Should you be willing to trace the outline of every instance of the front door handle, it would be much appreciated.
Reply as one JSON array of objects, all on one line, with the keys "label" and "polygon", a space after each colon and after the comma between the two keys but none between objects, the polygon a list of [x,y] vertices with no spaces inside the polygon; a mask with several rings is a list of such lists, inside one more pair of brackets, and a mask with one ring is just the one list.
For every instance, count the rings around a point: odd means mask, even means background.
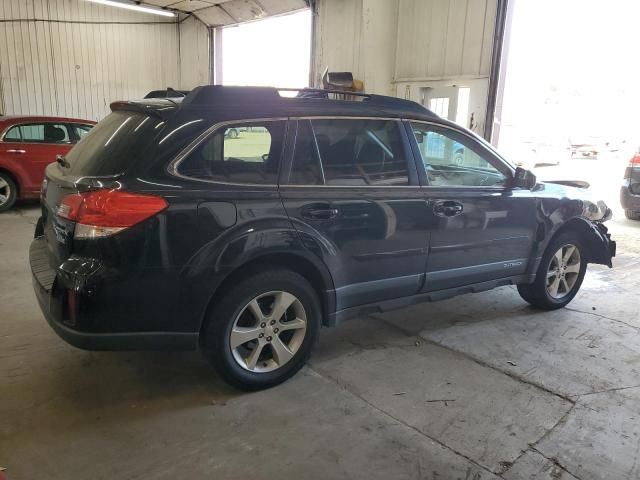
[{"label": "front door handle", "polygon": [[10,149],[5,152],[9,153],[20,154],[25,154],[26,152],[26,150],[18,149]]},{"label": "front door handle", "polygon": [[453,217],[458,215],[463,212],[463,206],[461,203],[454,201],[441,201],[434,204],[433,210],[436,215],[442,217]]},{"label": "front door handle", "polygon": [[339,212],[338,208],[332,208],[328,205],[312,205],[302,209],[302,216],[306,218],[320,220],[325,220],[334,218],[338,216]]}]

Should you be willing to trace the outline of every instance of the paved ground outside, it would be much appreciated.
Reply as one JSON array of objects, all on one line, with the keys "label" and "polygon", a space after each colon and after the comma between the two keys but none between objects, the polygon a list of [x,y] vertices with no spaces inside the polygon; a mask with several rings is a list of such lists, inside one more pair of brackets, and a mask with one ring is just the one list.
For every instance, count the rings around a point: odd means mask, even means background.
[{"label": "paved ground outside", "polygon": [[623,219],[616,200],[623,167],[600,160],[574,164],[585,174],[575,177],[570,164],[544,172],[568,178],[595,179],[593,191],[603,191],[617,214],[609,225],[620,246],[614,269],[592,265],[579,295],[567,309],[543,313],[527,307],[512,286],[355,320],[322,332],[320,344],[309,365],[292,380],[277,388],[253,394],[240,393],[223,384],[197,353],[145,352],[85,352],[66,345],[48,328],[35,302],[26,255],[39,210],[32,202],[0,216],[0,460],[10,479],[247,479],[527,479],[636,479],[640,477],[640,304],[640,224]]}]

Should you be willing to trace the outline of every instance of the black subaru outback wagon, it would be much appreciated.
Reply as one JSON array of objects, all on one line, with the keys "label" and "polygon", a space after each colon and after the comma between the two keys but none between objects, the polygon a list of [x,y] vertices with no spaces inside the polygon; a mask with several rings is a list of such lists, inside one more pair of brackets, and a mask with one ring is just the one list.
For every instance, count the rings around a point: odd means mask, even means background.
[{"label": "black subaru outback wagon", "polygon": [[272,386],[292,376],[308,358],[322,325],[331,327],[348,317],[515,284],[524,300],[541,309],[563,308],[577,293],[589,262],[611,265],[616,248],[602,222],[611,216],[605,204],[589,200],[587,191],[558,184],[537,183],[532,173],[514,167],[479,137],[410,101],[374,95],[334,98],[325,91],[304,90],[291,99],[271,88],[205,86],[194,89],[181,103],[167,99],[112,103],[110,113],[62,159],[48,166],[42,192],[42,212],[29,253],[36,293],[47,321],[62,338],[80,348],[100,350],[175,348],[200,349],[229,383],[248,390]]}]

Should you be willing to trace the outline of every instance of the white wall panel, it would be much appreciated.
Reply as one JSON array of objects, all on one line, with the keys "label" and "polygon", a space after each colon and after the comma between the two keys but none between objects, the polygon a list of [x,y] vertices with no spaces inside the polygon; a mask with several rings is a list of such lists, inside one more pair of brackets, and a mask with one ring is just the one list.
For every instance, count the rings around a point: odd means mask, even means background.
[{"label": "white wall panel", "polygon": [[326,65],[333,70],[349,70],[365,81],[367,90],[385,94],[394,82],[421,81],[460,78],[489,78],[490,64],[497,0],[318,0],[315,21],[315,71],[318,76]]},{"label": "white wall panel", "polygon": [[393,79],[393,70],[395,63],[397,28],[398,1],[391,0],[364,0],[362,10],[362,27],[363,37],[360,45],[361,55],[360,67],[363,72],[363,79],[366,83],[366,88],[373,92],[378,92],[382,94],[392,94],[391,83]]},{"label": "white wall panel", "polygon": [[366,91],[387,94],[391,92],[395,59],[398,0],[323,0],[318,3],[318,10],[314,21],[316,30],[314,68],[317,77],[314,82],[319,86],[319,76],[327,66],[332,71],[351,71],[357,79],[364,81]]},{"label": "white wall panel", "polygon": [[497,4],[497,0],[400,0],[398,19],[398,41],[395,76],[397,80],[416,79],[435,79],[465,76],[489,76],[492,42]]},{"label": "white wall panel", "polygon": [[209,60],[211,58],[208,27],[201,21],[191,16],[181,23],[179,32],[180,48],[180,88],[191,89],[197,86],[209,83],[209,69],[210,65]]},{"label": "white wall panel", "polygon": [[317,12],[314,18],[315,25],[315,73],[319,76],[326,66],[333,71],[353,71],[357,77],[361,77],[360,66],[360,29],[362,21],[362,1],[323,0],[318,3]]},{"label": "white wall panel", "polygon": [[[176,88],[190,88],[198,84],[207,83],[209,67],[208,50],[208,30],[196,20],[188,19],[183,22],[158,20],[159,17],[94,4],[81,0],[1,0],[0,5],[0,114],[47,114],[79,117],[98,120],[108,113],[110,103],[116,100],[140,98],[150,90],[170,86]],[[181,73],[181,55],[185,55],[184,65],[189,71]],[[186,30],[180,34],[183,23]]]},{"label": "white wall panel", "polygon": [[497,4],[496,0],[317,0],[317,13],[314,20],[316,32],[314,69],[318,76],[327,65],[332,70],[352,71],[356,77],[365,81],[365,91],[399,96],[422,102],[426,89],[456,87],[470,89],[466,126],[470,126],[470,119],[473,114],[473,130],[483,133],[486,109]]}]

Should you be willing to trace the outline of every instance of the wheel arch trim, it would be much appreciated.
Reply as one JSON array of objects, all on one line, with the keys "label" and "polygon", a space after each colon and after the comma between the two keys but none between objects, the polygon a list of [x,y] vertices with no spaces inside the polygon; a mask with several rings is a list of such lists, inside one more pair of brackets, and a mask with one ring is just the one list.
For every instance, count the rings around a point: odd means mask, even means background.
[{"label": "wheel arch trim", "polygon": [[[612,259],[615,255],[616,251],[616,244],[612,240],[607,228],[602,222],[593,222],[581,216],[575,216],[561,223],[557,224],[548,236],[541,251],[544,252],[552,241],[559,235],[568,231],[573,231],[579,234],[581,239],[585,243],[588,250],[585,256],[586,262],[606,265],[612,268]],[[536,260],[534,267],[531,271],[537,272],[542,257],[542,253]]]},{"label": "wheel arch trim", "polygon": [[272,249],[268,251],[258,252],[246,256],[236,264],[226,269],[224,274],[219,276],[219,279],[211,290],[209,295],[199,316],[199,331],[201,332],[205,319],[214,306],[217,296],[221,295],[233,282],[234,278],[240,278],[269,266],[289,269],[305,277],[317,291],[322,309],[322,325],[331,326],[336,307],[335,289],[332,277],[327,267],[310,254],[303,250]]}]

